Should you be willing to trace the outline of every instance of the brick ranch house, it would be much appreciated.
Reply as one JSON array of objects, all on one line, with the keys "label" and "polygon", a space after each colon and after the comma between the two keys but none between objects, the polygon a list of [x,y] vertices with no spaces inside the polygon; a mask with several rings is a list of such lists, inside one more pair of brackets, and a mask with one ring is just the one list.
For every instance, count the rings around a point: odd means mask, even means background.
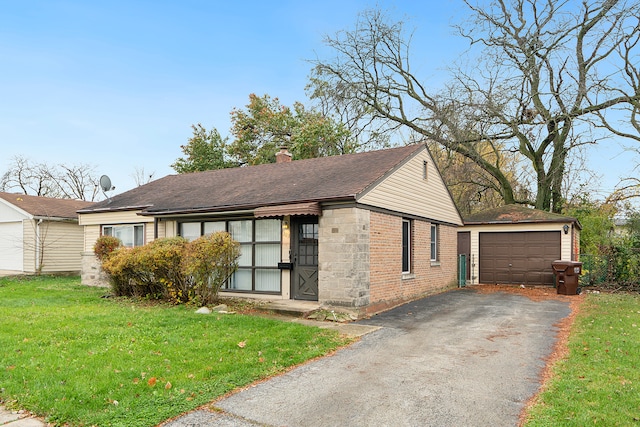
[{"label": "brick ranch house", "polygon": [[186,174],[170,175],[113,197],[79,212],[80,225],[84,226],[85,241],[81,281],[88,285],[105,284],[93,251],[95,240],[102,235],[116,235],[128,246],[138,246],[162,237],[181,236],[191,239],[219,230],[227,230],[241,245],[239,268],[222,291],[225,295],[271,299],[293,299],[317,301],[327,307],[346,308],[364,314],[377,312],[421,296],[456,286],[457,252],[456,234],[462,219],[425,145],[417,144],[397,148],[361,153],[293,161],[285,148],[276,154],[277,163]]}]

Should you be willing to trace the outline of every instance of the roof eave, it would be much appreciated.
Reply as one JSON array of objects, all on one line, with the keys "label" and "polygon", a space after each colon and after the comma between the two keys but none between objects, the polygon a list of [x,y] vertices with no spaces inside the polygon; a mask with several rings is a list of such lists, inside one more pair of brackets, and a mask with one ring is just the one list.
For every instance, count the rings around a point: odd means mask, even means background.
[{"label": "roof eave", "polygon": [[576,224],[579,229],[583,229],[577,219],[571,219],[567,218],[565,219],[559,219],[537,220],[529,220],[507,221],[463,221],[464,226],[471,225],[498,225],[521,224],[527,224],[538,223],[536,224],[545,223],[567,223],[567,222]]},{"label": "roof eave", "polygon": [[321,198],[317,198],[306,200],[298,200],[279,202],[264,204],[230,205],[210,207],[205,207],[182,209],[152,210],[145,210],[140,213],[141,216],[164,217],[172,217],[184,215],[200,215],[210,213],[214,214],[225,213],[250,213],[254,210],[261,207],[305,203],[320,202],[318,203],[353,201],[356,199],[356,194],[346,196]]},{"label": "roof eave", "polygon": [[118,212],[122,211],[143,210],[147,209],[154,205],[150,204],[149,205],[129,206],[125,206],[114,208],[110,207],[83,209],[77,211],[78,214],[90,214],[99,213]]}]

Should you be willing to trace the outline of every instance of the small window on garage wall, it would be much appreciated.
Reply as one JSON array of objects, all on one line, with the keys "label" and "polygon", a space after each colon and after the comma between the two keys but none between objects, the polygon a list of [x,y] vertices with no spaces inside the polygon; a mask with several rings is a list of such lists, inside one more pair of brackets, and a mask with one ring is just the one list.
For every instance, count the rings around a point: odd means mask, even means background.
[{"label": "small window on garage wall", "polygon": [[412,229],[410,220],[403,219],[402,224],[402,273],[411,273],[411,246],[412,242],[411,235],[411,231]]}]

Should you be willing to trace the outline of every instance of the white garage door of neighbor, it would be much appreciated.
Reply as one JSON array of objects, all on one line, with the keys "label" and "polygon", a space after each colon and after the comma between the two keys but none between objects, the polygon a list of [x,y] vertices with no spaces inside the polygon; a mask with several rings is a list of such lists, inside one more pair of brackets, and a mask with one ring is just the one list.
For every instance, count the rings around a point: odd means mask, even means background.
[{"label": "white garage door of neighbor", "polygon": [[0,223],[0,270],[10,270],[23,271],[23,249],[22,226],[22,222],[13,222],[9,223]]}]

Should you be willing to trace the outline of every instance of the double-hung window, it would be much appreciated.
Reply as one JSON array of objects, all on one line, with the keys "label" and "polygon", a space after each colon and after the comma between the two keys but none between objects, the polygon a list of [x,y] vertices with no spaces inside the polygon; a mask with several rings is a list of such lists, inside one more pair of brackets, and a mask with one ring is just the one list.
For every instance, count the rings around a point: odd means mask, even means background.
[{"label": "double-hung window", "polygon": [[403,220],[402,223],[402,273],[410,273],[411,271],[411,220]]},{"label": "double-hung window", "polygon": [[102,226],[102,235],[116,237],[122,241],[123,246],[128,247],[144,246],[144,224],[132,224],[130,225],[106,225]]},{"label": "double-hung window", "polygon": [[430,260],[433,261],[438,261],[438,227],[436,224],[432,224],[431,227],[430,250]]}]

